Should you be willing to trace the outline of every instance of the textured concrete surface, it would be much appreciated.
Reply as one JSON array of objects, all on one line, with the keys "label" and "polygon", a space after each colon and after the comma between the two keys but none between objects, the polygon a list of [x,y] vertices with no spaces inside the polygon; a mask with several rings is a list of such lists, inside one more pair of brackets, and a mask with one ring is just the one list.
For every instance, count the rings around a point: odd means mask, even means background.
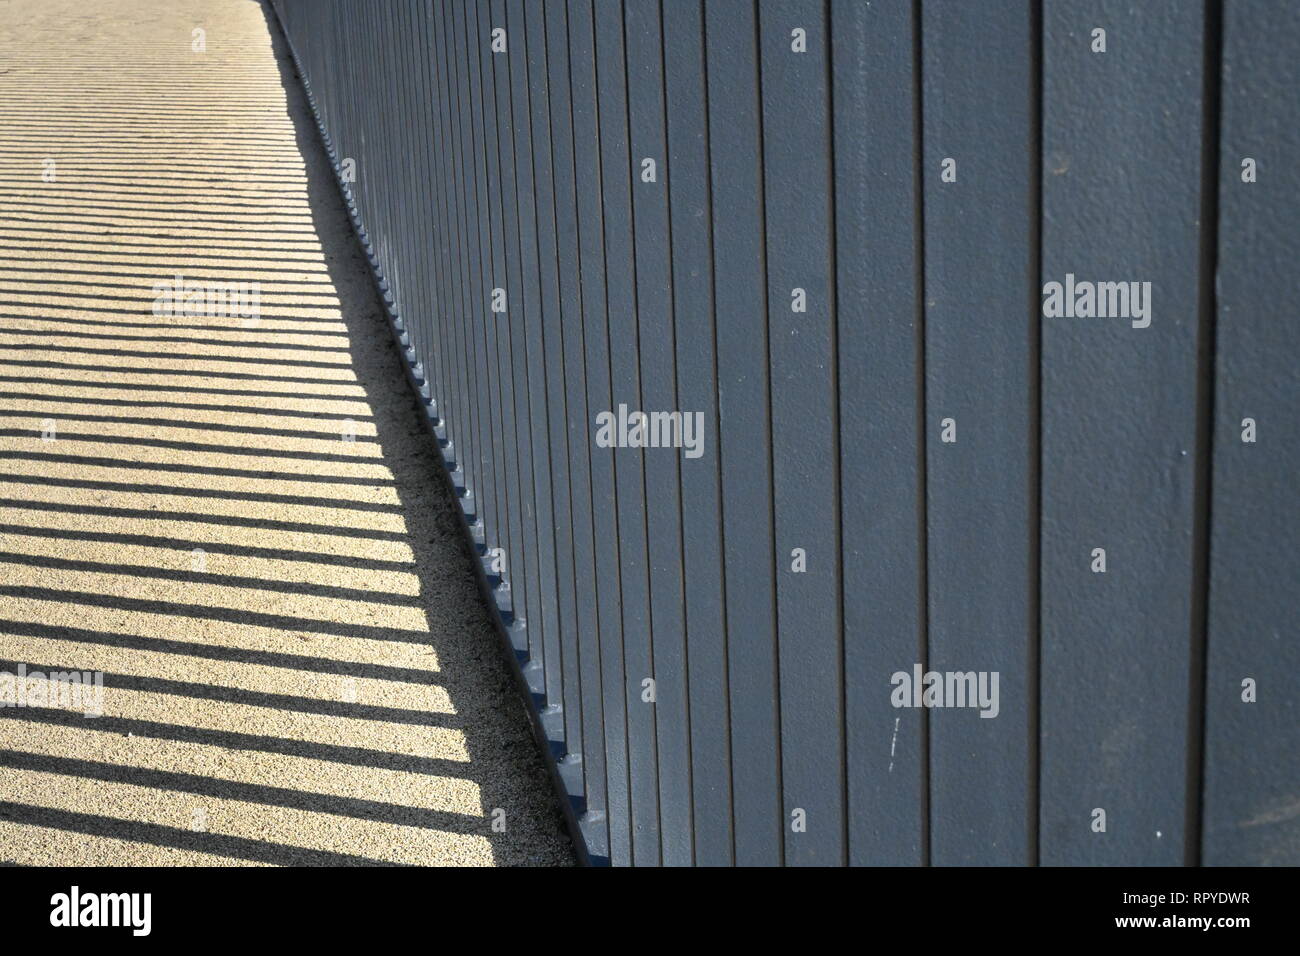
[{"label": "textured concrete surface", "polygon": [[[447,489],[408,392],[286,53],[259,4],[250,0],[0,0],[0,669],[103,671],[103,717],[52,707],[0,708],[0,861],[27,864],[564,864],[572,860],[560,815],[477,589]],[[155,282],[259,282],[258,315],[157,315]],[[194,51],[196,27],[204,30],[205,52]]]}]

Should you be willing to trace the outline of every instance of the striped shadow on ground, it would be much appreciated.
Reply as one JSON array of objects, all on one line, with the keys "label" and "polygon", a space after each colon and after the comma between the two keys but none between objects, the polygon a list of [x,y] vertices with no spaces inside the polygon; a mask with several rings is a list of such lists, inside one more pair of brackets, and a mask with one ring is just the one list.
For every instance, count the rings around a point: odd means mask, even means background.
[{"label": "striped shadow on ground", "polygon": [[[550,787],[477,587],[452,502],[410,398],[299,88],[256,2],[77,2],[7,2],[0,43],[0,672],[102,672],[102,717],[38,706],[0,708],[0,860],[25,864],[176,864],[567,863],[572,857]],[[245,285],[257,298],[159,314],[160,285]]]}]

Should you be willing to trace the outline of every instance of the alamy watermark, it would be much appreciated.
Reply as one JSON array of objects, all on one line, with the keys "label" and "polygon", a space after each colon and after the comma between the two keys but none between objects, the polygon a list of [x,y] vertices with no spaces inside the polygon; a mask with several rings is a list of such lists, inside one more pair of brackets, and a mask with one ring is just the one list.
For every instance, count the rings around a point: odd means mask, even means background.
[{"label": "alamy watermark", "polygon": [[235,317],[254,321],[260,318],[260,285],[259,281],[243,282],[221,282],[188,280],[178,274],[172,279],[157,280],[153,285],[154,300],[152,310],[156,316],[208,317]]},{"label": "alamy watermark", "polygon": [[16,673],[0,670],[0,707],[43,708],[79,711],[88,719],[103,716],[103,672],[64,671],[52,672],[28,671],[25,664],[19,664]]},{"label": "alamy watermark", "polygon": [[596,444],[603,448],[681,448],[686,458],[699,458],[703,453],[704,416],[702,412],[660,411],[645,412],[638,410],[629,411],[627,404],[619,404],[617,412],[603,411],[596,415]]},{"label": "alamy watermark", "polygon": [[923,671],[922,664],[915,663],[911,672],[897,671],[891,677],[891,703],[896,708],[910,707],[945,708],[979,708],[981,718],[995,718],[999,712],[999,671],[981,671],[953,672]]},{"label": "alamy watermark", "polygon": [[1130,319],[1133,328],[1148,328],[1151,323],[1151,281],[1076,281],[1074,273],[1066,273],[1065,282],[1049,281],[1043,285],[1043,315],[1048,318],[1067,317],[1125,318]]},{"label": "alamy watermark", "polygon": [[51,911],[49,920],[52,927],[129,927],[135,937],[150,936],[151,929],[152,893],[84,893],[74,884],[67,893],[56,893],[50,897]]}]

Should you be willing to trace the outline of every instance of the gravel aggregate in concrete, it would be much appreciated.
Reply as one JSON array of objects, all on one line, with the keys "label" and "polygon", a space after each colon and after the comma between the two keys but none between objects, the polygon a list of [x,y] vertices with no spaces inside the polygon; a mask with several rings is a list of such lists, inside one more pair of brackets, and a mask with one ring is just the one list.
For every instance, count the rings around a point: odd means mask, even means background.
[{"label": "gravel aggregate in concrete", "polygon": [[[50,706],[0,708],[0,863],[64,865],[171,865],[572,864],[557,804],[475,580],[450,491],[414,404],[287,52],[261,4],[247,0],[8,0],[0,33],[0,267],[0,670],[103,672],[102,717]],[[159,315],[159,290],[179,276],[191,283],[258,283],[256,315]],[[504,831],[492,828],[495,809],[504,810]],[[201,27],[207,49],[191,48]]]}]

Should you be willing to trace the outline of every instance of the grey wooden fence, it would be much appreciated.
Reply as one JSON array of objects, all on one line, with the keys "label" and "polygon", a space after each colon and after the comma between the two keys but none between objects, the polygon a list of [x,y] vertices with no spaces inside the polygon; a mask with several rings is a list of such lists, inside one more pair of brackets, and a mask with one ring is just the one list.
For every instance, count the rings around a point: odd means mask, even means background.
[{"label": "grey wooden fence", "polygon": [[[864,2],[860,0],[274,0],[450,473],[587,855],[617,864],[1300,863],[1300,532],[1297,527],[1300,256],[1300,6],[1281,2]],[[913,670],[996,675],[996,707],[910,706]],[[684,413],[676,447],[637,447],[639,412]]]}]

